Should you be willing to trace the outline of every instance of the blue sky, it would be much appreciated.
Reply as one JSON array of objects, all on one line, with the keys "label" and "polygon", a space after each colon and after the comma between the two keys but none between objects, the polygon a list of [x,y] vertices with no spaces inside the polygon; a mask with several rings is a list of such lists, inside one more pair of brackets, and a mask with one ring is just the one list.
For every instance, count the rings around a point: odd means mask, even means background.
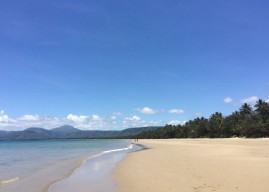
[{"label": "blue sky", "polygon": [[174,1],[170,0],[124,1],[93,0],[89,1],[76,0],[50,0],[46,1],[36,0],[1,0],[0,7],[0,130],[17,130],[33,126],[39,126],[47,128],[68,124],[84,129],[122,129],[126,127],[154,125],[163,125],[167,123],[181,123],[199,116],[208,116],[217,111],[227,115],[238,109],[243,102],[253,103],[259,98],[269,100],[269,22],[269,2],[264,0],[256,1],[252,0],[222,1],[208,0],[202,1],[186,0]]}]

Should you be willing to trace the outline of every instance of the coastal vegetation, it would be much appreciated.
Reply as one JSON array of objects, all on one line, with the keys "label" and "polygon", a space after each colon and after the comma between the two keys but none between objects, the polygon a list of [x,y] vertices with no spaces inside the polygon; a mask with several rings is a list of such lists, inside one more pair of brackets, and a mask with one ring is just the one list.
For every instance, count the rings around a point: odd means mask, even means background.
[{"label": "coastal vegetation", "polygon": [[139,134],[135,136],[135,138],[142,139],[146,138],[146,139],[187,138],[218,138],[241,137],[255,138],[262,137],[269,137],[269,103],[265,101],[260,99],[256,103],[253,107],[245,102],[238,111],[233,112],[231,115],[225,116],[220,112],[216,112],[208,118],[200,117],[194,119],[187,122],[183,125],[166,125],[165,127],[153,130],[146,131]]}]

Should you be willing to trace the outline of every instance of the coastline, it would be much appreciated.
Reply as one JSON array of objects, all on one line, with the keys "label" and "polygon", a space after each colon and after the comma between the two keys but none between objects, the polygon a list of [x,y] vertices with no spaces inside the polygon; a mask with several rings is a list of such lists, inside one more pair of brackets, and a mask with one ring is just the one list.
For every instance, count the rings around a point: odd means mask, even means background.
[{"label": "coastline", "polygon": [[269,144],[269,139],[254,139],[230,138],[228,139],[178,139],[156,140],[139,140],[138,144],[144,145],[149,150],[143,150],[128,154],[118,165],[112,174],[112,178],[117,184],[117,192],[134,192],[140,191],[157,192],[170,191],[201,192],[205,191],[236,192],[240,191],[245,192],[250,192],[255,191],[264,192],[268,191],[269,167],[269,152],[268,148]]},{"label": "coastline", "polygon": [[142,147],[131,144],[128,147],[124,148],[105,151],[90,157],[84,161],[82,165],[73,171],[71,175],[59,181],[55,182],[48,187],[48,192],[63,192],[61,191],[70,192],[77,191],[84,192],[88,192],[90,188],[90,190],[94,192],[116,192],[116,187],[115,183],[111,181],[110,176],[112,172],[121,160],[130,152],[139,150]]},{"label": "coastline", "polygon": [[[93,191],[100,191],[98,188],[106,186],[106,189],[115,188],[113,183],[109,178],[113,169],[120,160],[125,157],[128,152],[134,151],[140,148],[136,146],[133,146],[129,140],[122,140],[114,141],[115,140],[106,142],[107,143],[96,141],[85,144],[94,147],[89,149],[89,153],[76,156],[68,157],[59,161],[53,161],[48,163],[41,167],[38,167],[27,173],[27,175],[19,178],[4,180],[0,185],[0,191],[7,192],[41,192],[72,191],[88,191],[89,187]],[[84,142],[80,143],[72,143],[71,147],[77,146],[75,149],[81,150],[80,146],[85,147]],[[68,151],[69,153],[75,151],[73,150]],[[68,185],[68,190],[64,189]],[[84,185],[82,189],[82,180]]]}]

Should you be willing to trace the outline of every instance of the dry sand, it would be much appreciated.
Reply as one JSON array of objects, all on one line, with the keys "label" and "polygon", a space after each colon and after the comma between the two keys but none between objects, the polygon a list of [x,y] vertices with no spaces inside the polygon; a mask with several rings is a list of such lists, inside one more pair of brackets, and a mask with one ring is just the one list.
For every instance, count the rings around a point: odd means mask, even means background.
[{"label": "dry sand", "polygon": [[225,192],[269,192],[269,139],[236,139],[191,139],[149,140],[139,140],[138,143],[150,148],[150,149],[132,153],[125,158],[119,165],[112,176],[114,180],[118,185],[118,192],[208,192],[212,191]]}]

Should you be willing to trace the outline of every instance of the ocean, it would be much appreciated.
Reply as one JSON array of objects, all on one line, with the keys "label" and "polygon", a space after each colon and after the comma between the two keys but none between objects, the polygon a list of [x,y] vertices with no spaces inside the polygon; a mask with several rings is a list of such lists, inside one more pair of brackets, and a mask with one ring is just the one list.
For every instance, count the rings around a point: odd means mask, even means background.
[{"label": "ocean", "polygon": [[[115,185],[108,179],[111,172],[117,163],[129,152],[139,149],[139,146],[133,146],[130,140],[93,139],[91,140],[48,140],[26,141],[0,141],[0,191],[3,192],[44,192],[68,191],[67,188],[71,191],[94,191],[115,191]],[[64,188],[72,182],[72,187]],[[84,183],[81,182],[85,179]]]}]

